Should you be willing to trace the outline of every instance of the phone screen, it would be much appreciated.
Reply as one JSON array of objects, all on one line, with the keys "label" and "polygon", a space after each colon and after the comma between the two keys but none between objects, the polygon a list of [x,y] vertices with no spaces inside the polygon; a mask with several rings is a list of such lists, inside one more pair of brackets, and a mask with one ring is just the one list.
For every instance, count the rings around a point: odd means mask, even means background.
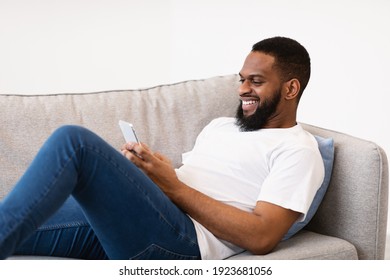
[{"label": "phone screen", "polygon": [[130,142],[134,142],[139,143],[139,141],[132,124],[121,120],[119,121],[119,125],[122,131],[122,133],[125,139],[126,143]]}]

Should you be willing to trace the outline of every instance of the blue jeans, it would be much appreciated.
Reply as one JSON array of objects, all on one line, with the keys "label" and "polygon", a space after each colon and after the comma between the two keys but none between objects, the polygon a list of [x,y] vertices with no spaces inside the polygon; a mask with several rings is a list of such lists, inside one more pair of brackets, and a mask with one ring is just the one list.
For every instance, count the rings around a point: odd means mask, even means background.
[{"label": "blue jeans", "polygon": [[195,229],[192,220],[174,204],[169,199],[147,176],[119,152],[89,130],[76,126],[63,126],[55,131],[42,147],[30,166],[14,188],[0,204],[0,258],[5,258],[13,254],[28,254],[93,259],[201,259]]}]

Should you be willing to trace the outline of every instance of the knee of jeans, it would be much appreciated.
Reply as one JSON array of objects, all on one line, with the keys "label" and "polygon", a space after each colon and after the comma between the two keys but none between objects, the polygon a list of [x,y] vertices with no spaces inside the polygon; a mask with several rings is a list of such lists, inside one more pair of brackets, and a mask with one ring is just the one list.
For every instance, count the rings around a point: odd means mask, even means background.
[{"label": "knee of jeans", "polygon": [[63,125],[56,129],[51,136],[51,138],[57,142],[63,142],[63,141],[67,142],[70,140],[71,143],[79,143],[84,141],[92,132],[85,128],[81,126],[75,125]]},{"label": "knee of jeans", "polygon": [[89,130],[81,126],[75,125],[62,125],[53,132],[53,136],[55,136],[63,138],[68,137],[79,136],[89,132]]}]

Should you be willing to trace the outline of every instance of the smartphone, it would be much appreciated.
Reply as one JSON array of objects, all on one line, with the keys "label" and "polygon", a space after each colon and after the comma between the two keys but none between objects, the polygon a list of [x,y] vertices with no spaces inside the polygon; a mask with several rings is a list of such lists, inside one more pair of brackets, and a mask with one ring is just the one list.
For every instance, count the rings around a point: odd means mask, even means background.
[{"label": "smartphone", "polygon": [[123,135],[127,144],[129,142],[134,142],[139,143],[139,141],[132,124],[125,121],[119,120],[119,125],[121,129]]}]

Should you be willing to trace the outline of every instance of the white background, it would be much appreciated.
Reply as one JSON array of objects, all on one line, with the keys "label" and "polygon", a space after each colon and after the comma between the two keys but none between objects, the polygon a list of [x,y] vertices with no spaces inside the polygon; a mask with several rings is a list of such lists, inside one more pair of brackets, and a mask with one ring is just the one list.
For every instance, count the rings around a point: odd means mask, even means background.
[{"label": "white background", "polygon": [[0,94],[40,94],[97,91],[115,89],[128,89],[235,73],[239,71],[245,57],[254,43],[267,37],[279,35],[295,38],[307,48],[312,57],[312,77],[301,102],[298,117],[300,121],[344,132],[376,142],[390,155],[389,107],[390,81],[390,0],[329,0],[325,1],[291,0],[126,0],[0,0]]},{"label": "white background", "polygon": [[[232,279],[237,280],[256,280],[260,279],[269,280],[283,280],[293,278],[304,280],[315,280],[344,279],[386,279],[386,275],[390,275],[390,267],[386,261],[364,260],[357,261],[351,260],[329,260],[325,261],[319,260],[302,260],[298,261],[284,260],[228,260],[214,260],[192,261],[185,260],[175,261],[166,260],[162,261],[114,260],[109,261],[83,260],[42,260],[38,261],[24,260],[7,260],[0,263],[0,276],[5,276],[5,279],[16,279],[65,280],[73,279],[116,280],[163,280],[167,279],[206,280]],[[120,271],[129,270],[126,275],[121,275]]]}]

